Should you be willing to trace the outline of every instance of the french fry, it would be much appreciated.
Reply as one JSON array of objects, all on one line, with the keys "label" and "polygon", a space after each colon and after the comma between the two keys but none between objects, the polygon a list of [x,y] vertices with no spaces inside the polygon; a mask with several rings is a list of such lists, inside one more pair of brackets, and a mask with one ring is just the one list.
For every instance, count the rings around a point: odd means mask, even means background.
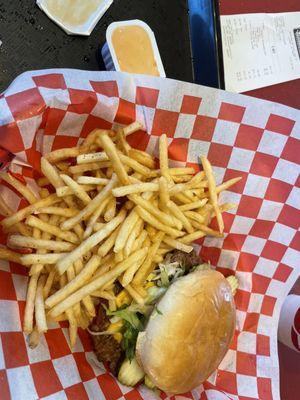
[{"label": "french fry", "polygon": [[242,179],[242,177],[238,177],[229,180],[216,187],[216,193],[218,194],[223,191],[227,190],[232,186],[234,185]]},{"label": "french fry", "polygon": [[141,164],[149,168],[150,169],[154,169],[156,165],[154,158],[146,152],[131,148],[129,151],[128,156]]},{"label": "french fry", "polygon": [[67,255],[69,253],[50,253],[46,254],[29,254],[21,256],[21,260],[20,264],[25,265],[23,266],[28,266],[32,264],[54,264]]},{"label": "french fry", "polygon": [[56,188],[59,187],[64,186],[63,180],[61,178],[55,166],[51,165],[49,161],[44,157],[42,157],[41,160],[41,169],[43,173],[47,178],[52,185],[52,186]]},{"label": "french fry", "polygon": [[66,218],[75,216],[79,211],[78,209],[72,208],[68,208],[58,207],[52,206],[54,207],[44,207],[37,210],[32,213],[37,215],[40,214],[52,214],[60,216],[66,217]]},{"label": "french fry", "polygon": [[[1,195],[0,196],[0,214],[6,217],[8,217],[12,215],[13,214],[13,210],[8,206]],[[16,224],[11,228],[15,228],[14,231],[18,232],[25,236],[30,236],[31,234],[31,232],[29,228],[24,224],[20,222]]]},{"label": "french fry", "polygon": [[38,333],[46,332],[48,329],[46,318],[44,302],[43,291],[44,286],[46,281],[46,277],[45,275],[41,275],[38,281],[35,299],[35,319]]},{"label": "french fry", "polygon": [[[48,160],[44,157],[42,157],[41,160],[41,169],[43,173],[48,179],[52,185],[53,186],[57,189],[63,186],[64,186],[63,180],[61,178],[55,166],[51,165]],[[67,205],[72,208],[76,208],[76,205],[73,200],[71,196],[66,196],[65,195],[64,200]]]},{"label": "french fry", "polygon": [[153,191],[155,192],[159,190],[159,185],[156,183],[151,183],[153,182],[145,183],[138,183],[125,186],[121,186],[113,189],[112,192],[115,197],[120,197],[127,196],[127,195]]},{"label": "french fry", "polygon": [[[47,232],[42,232],[36,228],[33,228],[33,235],[34,239],[50,240],[52,236],[52,235]],[[29,273],[30,277],[31,275],[40,274],[43,270],[45,266],[42,264],[33,264],[30,269]],[[58,222],[60,217],[56,215],[51,215],[49,219],[43,214],[39,217],[42,218],[44,222],[49,222],[50,225],[56,225]],[[40,254],[47,254],[48,249],[37,249],[37,253]],[[46,191],[44,194],[46,195]]]},{"label": "french fry", "polygon": [[146,239],[148,235],[147,231],[145,230],[143,230],[139,236],[135,241],[133,245],[132,250],[133,252],[142,247],[142,245]]},{"label": "french fry", "polygon": [[87,253],[94,247],[107,237],[122,223],[125,218],[126,214],[125,210],[121,210],[117,216],[113,220],[108,223],[99,231],[95,233],[85,240],[75,249],[70,253],[60,260],[58,262],[56,266],[57,270],[61,276],[68,268],[72,264],[79,258],[83,256]]},{"label": "french fry", "polygon": [[13,214],[13,210],[8,206],[3,198],[0,193],[0,214],[7,217]]},{"label": "french fry", "polygon": [[154,241],[154,237],[155,238],[157,234],[157,230],[152,226],[150,225],[146,225],[146,228],[145,228],[148,234],[148,237],[152,240],[150,241]]},{"label": "french fry", "polygon": [[34,228],[37,228],[44,232],[46,232],[59,238],[64,240],[75,244],[79,241],[77,236],[75,233],[71,232],[66,232],[62,230],[56,226],[46,222],[42,221],[38,218],[31,215],[26,220],[26,224]]},{"label": "french fry", "polygon": [[82,302],[85,308],[88,315],[92,317],[94,317],[96,316],[96,312],[94,304],[90,296],[91,295],[84,297],[82,300]]},{"label": "french fry", "polygon": [[[231,203],[225,203],[221,205],[220,206],[220,210],[221,212],[225,212],[230,210],[235,209],[238,207],[237,204]],[[212,216],[214,216],[213,214]]]},{"label": "french fry", "polygon": [[22,194],[25,199],[31,204],[32,204],[36,203],[38,199],[35,195],[28,187],[24,185],[18,180],[8,173],[0,172],[0,178],[11,186],[21,194]]},{"label": "french fry", "polygon": [[208,182],[209,193],[211,202],[213,206],[216,216],[219,228],[220,233],[223,233],[224,228],[224,224],[221,212],[218,205],[218,201],[216,189],[216,185],[211,165],[207,158],[203,156],[199,158],[201,158],[202,165],[206,175]]},{"label": "french fry", "polygon": [[212,229],[205,225],[195,221],[191,221],[192,225],[197,229],[202,231],[208,235],[216,237],[223,237],[224,235],[219,232]]},{"label": "french fry", "polygon": [[112,197],[109,201],[107,205],[106,210],[104,216],[104,220],[107,222],[111,221],[115,216],[116,214],[116,201],[115,197]]},{"label": "french fry", "polygon": [[8,245],[12,247],[27,247],[37,249],[43,249],[55,251],[60,252],[65,252],[70,251],[75,247],[71,243],[59,241],[50,240],[36,239],[22,236],[18,235],[11,235],[8,240]]},{"label": "french fry", "polygon": [[99,139],[104,150],[111,161],[112,162],[112,166],[115,172],[119,179],[122,184],[129,184],[129,178],[127,174],[126,170],[120,159],[120,157],[114,144],[108,135],[101,135]]},{"label": "french fry", "polygon": [[53,194],[51,195],[45,199],[40,200],[34,204],[28,206],[20,210],[14,214],[2,220],[1,223],[4,228],[8,228],[23,220],[24,219],[29,215],[40,208],[50,206],[60,201],[62,201],[55,195],[57,194]]},{"label": "french fry", "polygon": [[68,174],[70,165],[68,164],[70,163],[64,162],[58,162],[54,165],[59,169],[60,172],[64,172],[64,173]]},{"label": "french fry", "polygon": [[59,290],[45,300],[45,305],[47,308],[51,308],[55,306],[55,305],[59,303],[71,294],[83,286],[92,276],[99,266],[101,261],[100,257],[94,255],[78,274],[68,283]]},{"label": "french fry", "polygon": [[165,225],[161,223],[158,219],[153,216],[147,211],[138,205],[135,209],[138,215],[146,222],[150,225],[154,227],[154,228],[164,232],[175,238],[178,237],[182,236],[185,234],[181,231],[176,229]]},{"label": "french fry", "polygon": [[132,201],[137,205],[141,206],[143,208],[153,215],[153,216],[157,218],[163,223],[172,227],[174,227],[180,230],[181,230],[183,226],[181,221],[173,216],[171,216],[168,214],[159,210],[159,208],[155,206],[148,200],[148,201],[137,195],[130,195],[129,198]]},{"label": "french fry", "polygon": [[169,182],[171,179],[169,169],[168,149],[168,140],[166,134],[164,134],[160,136],[159,141],[159,159],[161,175],[167,179]]},{"label": "french fry", "polygon": [[98,290],[113,279],[117,279],[122,273],[134,263],[145,256],[148,252],[148,248],[144,248],[133,253],[125,260],[123,261],[110,271],[97,278],[74,293],[51,309],[49,313],[50,317],[55,317],[74,305],[88,295],[92,294],[94,291]]},{"label": "french fry", "polygon": [[118,263],[124,260],[124,255],[123,250],[118,251],[120,252],[115,253],[115,262]]},{"label": "french fry", "polygon": [[163,232],[159,232],[156,238],[156,240],[150,248],[145,260],[142,265],[136,273],[133,280],[133,285],[140,286],[138,285],[143,285],[147,278],[150,273],[152,272],[153,268],[153,259],[163,239],[165,234]]},{"label": "french fry", "polygon": [[114,246],[114,245],[120,229],[120,227],[118,227],[103,243],[99,246],[98,251],[98,255],[102,257],[105,257]]},{"label": "french fry", "polygon": [[96,223],[96,222],[102,214],[105,209],[110,201],[112,200],[112,199],[111,195],[104,200],[90,217],[87,224],[86,229],[84,232],[83,237],[85,239],[90,236],[93,230]]},{"label": "french fry", "polygon": [[70,158],[76,157],[83,153],[87,150],[87,147],[82,146],[80,147],[76,147],[59,149],[51,152],[47,155],[46,154],[46,159],[47,159],[49,163],[56,163],[63,160]]},{"label": "french fry", "polygon": [[179,241],[167,236],[166,235],[163,239],[163,243],[164,242],[170,246],[172,248],[182,251],[186,253],[190,253],[193,249],[193,247],[192,246],[188,246],[183,243],[182,243]]},{"label": "french fry", "polygon": [[196,231],[183,237],[180,240],[182,243],[187,244],[191,243],[205,236],[206,236],[205,232],[201,231]]},{"label": "french fry", "polygon": [[[125,271],[121,279],[120,278],[120,282],[123,287],[127,287],[132,281],[135,274],[143,263],[144,259],[140,259],[139,261],[135,263]],[[145,256],[146,258],[146,255]]]},{"label": "french fry", "polygon": [[184,193],[175,193],[177,194],[173,194],[172,197],[174,199],[178,202],[184,204],[190,204],[191,202],[191,200],[187,197],[186,197]]},{"label": "french fry", "polygon": [[172,177],[173,178],[174,176],[178,176],[193,175],[194,177],[195,172],[194,168],[190,167],[184,167],[180,168],[169,168],[169,173]]},{"label": "french fry", "polygon": [[154,177],[158,174],[155,171],[151,170],[147,167],[146,167],[135,160],[129,157],[119,153],[119,157],[122,163],[123,163],[129,167],[130,167],[135,171],[139,173],[148,178],[153,177]]},{"label": "french fry", "polygon": [[[77,322],[77,325],[80,326],[82,317],[81,306],[80,302],[77,302],[72,308],[73,313],[75,318]],[[72,265],[67,269],[66,273],[67,279],[68,282],[72,281],[75,277],[75,270],[73,265]]]},{"label": "french fry", "polygon": [[204,222],[204,218],[200,213],[193,211],[185,211],[184,214],[186,217],[192,220],[194,220],[200,223],[203,223]]},{"label": "french fry", "polygon": [[68,230],[73,228],[74,226],[90,216],[100,205],[107,197],[109,197],[113,188],[117,183],[117,177],[114,175],[111,179],[108,185],[107,184],[99,194],[82,210],[75,216],[67,220],[61,225],[61,229],[64,230]]},{"label": "french fry", "polygon": [[148,293],[146,289],[142,286],[136,286],[130,285],[132,289],[133,289],[143,298],[147,297]]},{"label": "french fry", "polygon": [[129,254],[131,254],[133,247],[135,241],[140,232],[143,228],[144,223],[142,219],[138,219],[138,220],[131,231],[127,241],[124,248],[124,256],[127,257],[128,257]]},{"label": "french fry", "polygon": [[77,158],[77,163],[78,165],[83,164],[94,162],[104,161],[108,161],[109,159],[106,153],[104,152],[98,152],[96,153],[92,153],[79,155]]},{"label": "french fry", "polygon": [[70,177],[67,175],[61,174],[60,176],[66,185],[72,190],[73,194],[77,197],[86,205],[90,203],[91,199],[88,194],[84,191],[80,185]]},{"label": "french fry", "polygon": [[[69,332],[70,342],[71,350],[75,345],[77,337],[78,325],[75,317],[73,311],[72,307],[65,309],[65,313],[69,321]],[[67,279],[66,275],[65,274],[60,277],[60,286],[63,287],[66,285]],[[64,314],[62,313],[56,315],[57,318],[60,314]]]},{"label": "french fry", "polygon": [[33,330],[34,305],[37,287],[37,283],[39,278],[39,274],[38,274],[31,276],[27,290],[26,301],[24,316],[23,329],[26,334],[30,334]]},{"label": "french fry", "polygon": [[172,179],[176,184],[189,182],[191,180],[191,176],[189,175],[176,175],[172,176]]},{"label": "french fry", "polygon": [[122,151],[123,151],[126,156],[128,156],[130,151],[131,147],[127,141],[126,141],[124,132],[122,128],[118,128],[116,133],[117,147]]},{"label": "french fry", "polygon": [[125,289],[126,289],[131,296],[138,304],[143,305],[145,302],[143,298],[133,286],[129,284],[130,285],[127,285]]},{"label": "french fry", "polygon": [[136,121],[123,128],[124,135],[127,136],[138,131],[139,130],[143,129],[143,125],[139,122]]},{"label": "french fry", "polygon": [[55,278],[56,272],[55,268],[53,268],[48,275],[47,279],[43,288],[43,295],[44,299],[48,298],[49,294]]},{"label": "french fry", "polygon": [[186,204],[179,206],[179,207],[182,212],[187,211],[194,210],[202,207],[207,203],[208,199],[203,199],[195,202],[189,203],[191,204]]},{"label": "french fry", "polygon": [[137,222],[139,218],[134,208],[128,216],[124,221],[120,229],[114,245],[114,252],[117,253],[124,248],[127,240],[134,226]]},{"label": "french fry", "polygon": [[112,167],[108,167],[106,172],[106,176],[108,179],[112,179],[111,178],[114,172],[114,169]]},{"label": "french fry", "polygon": [[94,130],[88,134],[84,141],[84,146],[88,147],[86,148],[91,148],[96,142],[99,136],[103,134],[106,134],[110,136],[111,137],[115,136],[115,132],[111,130],[108,130],[96,129]]},{"label": "french fry", "polygon": [[99,185],[104,186],[108,184],[109,183],[109,179],[96,177],[85,176],[81,176],[77,178],[77,183],[83,185]]},{"label": "french fry", "polygon": [[98,297],[108,300],[114,300],[115,298],[116,297],[104,290],[98,290],[94,291],[91,295],[94,297]]},{"label": "french fry", "polygon": [[168,182],[166,178],[166,177],[163,176],[159,178],[159,192],[161,208],[162,208],[165,212],[167,208],[167,204],[170,200],[170,198],[168,188]]},{"label": "french fry", "polygon": [[38,331],[36,326],[29,335],[29,347],[32,349],[34,349],[39,345],[40,339],[41,334]]},{"label": "french fry", "polygon": [[21,255],[12,251],[8,249],[2,248],[0,248],[0,259],[3,260],[4,260],[21,264]]},{"label": "french fry", "polygon": [[[72,196],[74,193],[72,189],[70,187],[66,186],[64,186],[56,188],[56,192],[57,196],[61,198],[62,197],[68,196]],[[84,185],[80,188],[86,192],[88,192],[94,190],[95,190],[95,185]]]},{"label": "french fry", "polygon": [[86,172],[92,171],[96,171],[100,169],[108,168],[112,166],[112,163],[109,161],[98,161],[100,162],[96,162],[90,163],[77,165],[69,167],[69,172],[72,174],[79,174],[81,175]]},{"label": "french fry", "polygon": [[188,233],[193,233],[194,230],[189,220],[188,219],[178,206],[174,202],[170,200],[167,204],[167,207],[173,215],[174,217],[178,218],[181,222],[184,228],[186,229]]}]

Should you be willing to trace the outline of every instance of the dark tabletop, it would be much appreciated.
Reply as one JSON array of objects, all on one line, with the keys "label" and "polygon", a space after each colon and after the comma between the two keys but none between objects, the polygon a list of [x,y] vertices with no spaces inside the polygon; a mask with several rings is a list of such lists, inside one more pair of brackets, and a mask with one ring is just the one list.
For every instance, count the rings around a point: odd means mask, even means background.
[{"label": "dark tabletop", "polygon": [[89,37],[69,36],[46,16],[35,4],[35,0],[0,0],[0,47],[0,94],[12,80],[22,72],[29,70],[48,68],[74,68],[88,70],[105,70],[102,60],[97,60],[98,47],[104,45],[106,29],[111,22],[130,19],[140,19],[149,24],[156,36],[164,66],[168,77],[192,82],[192,70],[186,0],[116,0],[97,25]]}]

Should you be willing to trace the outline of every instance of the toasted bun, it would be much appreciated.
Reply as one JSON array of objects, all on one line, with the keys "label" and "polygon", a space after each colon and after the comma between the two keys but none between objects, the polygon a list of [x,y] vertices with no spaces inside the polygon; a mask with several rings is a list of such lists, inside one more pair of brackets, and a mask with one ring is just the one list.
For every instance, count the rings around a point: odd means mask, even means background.
[{"label": "toasted bun", "polygon": [[187,392],[202,383],[216,369],[226,353],[233,336],[235,325],[235,307],[230,286],[222,274],[212,270],[206,271],[196,271],[179,279],[170,287],[157,306],[159,311],[153,313],[144,332],[140,333],[137,343],[136,354],[138,362],[156,386],[168,393],[175,394]]}]

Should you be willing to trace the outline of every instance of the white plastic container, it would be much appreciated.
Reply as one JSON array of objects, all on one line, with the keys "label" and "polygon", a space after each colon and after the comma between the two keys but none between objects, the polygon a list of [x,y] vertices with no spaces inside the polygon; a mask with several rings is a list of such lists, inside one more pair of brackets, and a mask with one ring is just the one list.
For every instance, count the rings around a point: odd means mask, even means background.
[{"label": "white plastic container", "polygon": [[89,36],[100,19],[111,5],[114,0],[37,0],[36,3],[46,15],[64,30],[67,34],[74,35],[80,35]]},{"label": "white plastic container", "polygon": [[[115,22],[109,25],[106,34],[106,42],[102,49],[102,56],[107,70],[113,71],[117,71],[166,77],[164,69],[154,34],[150,27],[144,22],[140,20],[131,20],[125,21]],[[117,38],[120,40],[117,46]],[[134,39],[130,42],[131,37]]]}]

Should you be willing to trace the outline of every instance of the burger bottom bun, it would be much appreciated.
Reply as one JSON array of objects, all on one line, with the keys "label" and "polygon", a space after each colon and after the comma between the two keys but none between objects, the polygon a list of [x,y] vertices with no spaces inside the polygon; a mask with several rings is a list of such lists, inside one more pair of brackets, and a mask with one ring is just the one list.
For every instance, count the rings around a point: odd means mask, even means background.
[{"label": "burger bottom bun", "polygon": [[138,362],[155,385],[160,389],[171,394],[184,393],[196,387],[208,378],[211,373],[216,369],[226,353],[233,336],[235,325],[235,307],[230,286],[222,274],[212,270],[207,271],[196,271],[179,279],[170,287],[157,306],[159,312],[154,312],[150,318],[145,331],[139,334],[137,343],[136,354]]}]

